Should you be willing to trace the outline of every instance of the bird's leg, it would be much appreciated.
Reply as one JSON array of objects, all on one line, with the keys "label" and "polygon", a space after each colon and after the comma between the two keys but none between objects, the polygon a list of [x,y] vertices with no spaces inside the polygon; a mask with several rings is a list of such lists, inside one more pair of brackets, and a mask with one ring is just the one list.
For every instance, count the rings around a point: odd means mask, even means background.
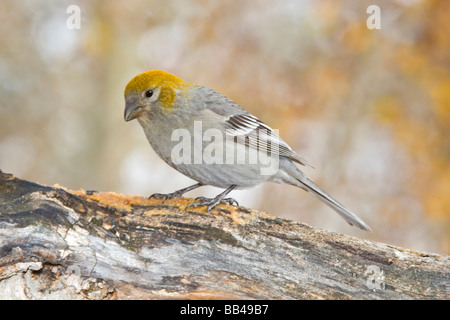
[{"label": "bird's leg", "polygon": [[166,194],[164,194],[156,193],[150,196],[149,199],[153,198],[157,198],[172,199],[177,197],[181,197],[184,193],[188,192],[204,185],[200,183],[197,183],[197,184],[178,190],[172,193]]},{"label": "bird's leg", "polygon": [[199,197],[195,199],[200,201],[196,202],[195,202],[188,205],[185,209],[189,208],[191,206],[195,208],[201,206],[207,206],[207,211],[209,214],[211,210],[219,204],[222,203],[232,205],[238,205],[237,201],[231,198],[226,198],[224,197],[238,186],[236,185],[231,185],[231,186],[221,193],[214,198],[211,198]]}]

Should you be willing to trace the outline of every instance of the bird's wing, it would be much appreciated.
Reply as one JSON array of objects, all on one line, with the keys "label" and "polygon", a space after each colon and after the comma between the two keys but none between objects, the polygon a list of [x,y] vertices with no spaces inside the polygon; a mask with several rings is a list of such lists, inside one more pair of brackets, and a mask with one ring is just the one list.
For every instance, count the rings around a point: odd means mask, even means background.
[{"label": "bird's wing", "polygon": [[307,161],[290,148],[288,144],[282,140],[279,136],[275,134],[274,130],[254,116],[248,113],[244,113],[242,114],[234,115],[225,120],[225,124],[226,134],[234,138],[237,142],[264,152],[270,155],[284,156],[302,165],[310,165]]},{"label": "bird's wing", "polygon": [[204,105],[201,108],[202,117],[210,117],[212,112],[215,118],[225,125],[224,127],[228,136],[245,145],[265,152],[270,155],[277,155],[286,157],[302,165],[307,165],[312,167],[306,160],[291,149],[287,143],[282,140],[279,136],[275,134],[274,130],[254,116],[248,113],[237,104],[225,96],[209,88],[198,86],[198,89],[201,93]]}]

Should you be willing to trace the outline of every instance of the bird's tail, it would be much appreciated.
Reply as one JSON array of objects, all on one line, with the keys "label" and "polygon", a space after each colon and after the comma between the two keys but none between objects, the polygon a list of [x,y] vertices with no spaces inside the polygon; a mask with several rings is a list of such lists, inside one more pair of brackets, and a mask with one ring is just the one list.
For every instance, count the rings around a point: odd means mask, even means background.
[{"label": "bird's tail", "polygon": [[371,228],[364,222],[354,214],[344,207],[344,206],[334,199],[319,187],[302,173],[300,175],[296,175],[296,179],[299,183],[298,186],[305,190],[312,195],[318,199],[322,201],[333,209],[346,221],[351,225],[367,231],[371,231]]}]

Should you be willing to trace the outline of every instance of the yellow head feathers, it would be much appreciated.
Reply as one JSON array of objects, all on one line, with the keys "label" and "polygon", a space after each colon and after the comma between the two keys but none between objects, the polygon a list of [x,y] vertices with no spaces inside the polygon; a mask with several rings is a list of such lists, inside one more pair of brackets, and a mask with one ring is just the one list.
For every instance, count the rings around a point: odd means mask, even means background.
[{"label": "yellow head feathers", "polygon": [[158,70],[151,70],[140,74],[134,77],[127,85],[124,92],[125,96],[135,92],[140,93],[146,90],[157,88],[161,89],[159,100],[163,103],[164,106],[171,107],[176,95],[175,89],[182,89],[190,84],[175,76],[171,74],[164,71]]}]

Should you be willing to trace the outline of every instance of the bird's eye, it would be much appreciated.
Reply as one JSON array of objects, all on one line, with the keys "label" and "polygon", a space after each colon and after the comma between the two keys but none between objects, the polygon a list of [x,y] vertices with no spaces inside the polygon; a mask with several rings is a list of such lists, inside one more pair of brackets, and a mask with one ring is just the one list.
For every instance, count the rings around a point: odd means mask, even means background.
[{"label": "bird's eye", "polygon": [[148,90],[148,92],[147,90],[145,94],[146,96],[148,98],[152,97],[153,93],[153,91],[152,90]]}]

